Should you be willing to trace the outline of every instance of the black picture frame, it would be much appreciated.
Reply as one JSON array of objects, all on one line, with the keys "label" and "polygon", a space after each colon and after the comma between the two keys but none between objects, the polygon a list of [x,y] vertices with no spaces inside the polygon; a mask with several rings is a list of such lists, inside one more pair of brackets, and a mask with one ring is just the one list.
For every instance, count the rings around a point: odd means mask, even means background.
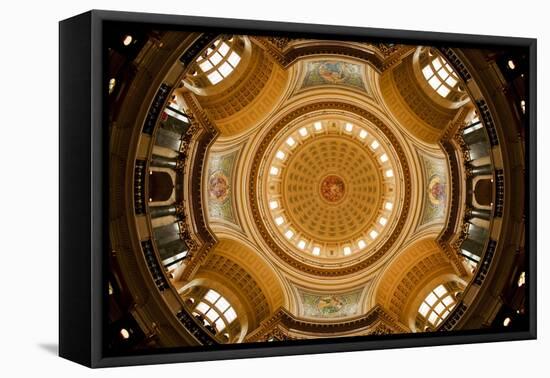
[{"label": "black picture frame", "polygon": [[[101,367],[274,356],[394,348],[536,339],[536,333],[536,138],[537,46],[536,39],[335,26],[214,18],[92,10],[59,23],[59,127],[60,211],[59,241],[59,356],[90,367]],[[153,351],[149,354],[111,357],[105,356],[103,348],[103,328],[105,301],[106,252],[108,248],[108,190],[107,181],[109,141],[105,125],[105,117],[103,27],[105,22],[138,23],[174,28],[221,29],[244,33],[259,33],[283,35],[294,34],[351,38],[369,38],[384,41],[398,40],[403,43],[480,47],[485,46],[525,47],[529,49],[528,124],[526,131],[526,232],[527,268],[530,282],[526,293],[529,326],[527,331],[482,331],[396,335],[296,342],[280,342],[268,345],[251,344],[222,346],[214,350],[206,348],[183,351]]]}]

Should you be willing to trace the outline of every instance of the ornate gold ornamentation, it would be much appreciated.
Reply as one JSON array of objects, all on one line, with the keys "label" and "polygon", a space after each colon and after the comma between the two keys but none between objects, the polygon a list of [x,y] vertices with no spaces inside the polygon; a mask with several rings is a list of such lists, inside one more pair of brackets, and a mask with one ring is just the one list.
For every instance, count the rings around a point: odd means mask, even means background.
[{"label": "ornate gold ornamentation", "polygon": [[455,251],[459,251],[461,245],[466,239],[468,235],[468,231],[469,227],[467,222],[468,221],[464,220],[461,225],[460,230],[458,234],[458,237],[453,241],[452,246],[455,250]]},{"label": "ornate gold ornamentation", "polygon": [[[338,101],[323,101],[301,107],[286,115],[271,126],[269,131],[258,147],[251,167],[249,185],[249,199],[253,217],[261,235],[273,252],[283,261],[296,269],[306,273],[323,276],[340,276],[350,274],[364,269],[379,260],[390,248],[396,240],[405,223],[410,210],[411,194],[411,183],[410,170],[403,150],[398,140],[388,127],[377,117],[364,108]],[[371,122],[386,138],[393,147],[398,157],[402,171],[403,185],[403,200],[401,212],[392,233],[384,243],[371,256],[357,263],[340,268],[326,267],[317,267],[304,263],[290,255],[275,242],[267,228],[259,209],[259,202],[261,197],[257,191],[259,170],[263,156],[271,142],[285,126],[295,119],[305,114],[316,112],[322,110],[346,111],[357,115]]]},{"label": "ornate gold ornamentation", "polygon": [[[336,337],[340,334],[355,330],[363,329],[362,334],[378,334],[401,333],[407,332],[407,330],[397,322],[395,318],[389,314],[381,307],[377,305],[367,313],[359,317],[345,320],[328,323],[324,322],[317,322],[296,317],[283,308],[281,308],[265,321],[247,338],[246,342],[267,341],[273,337],[279,340],[290,339],[298,339],[300,333],[310,333],[323,334],[329,337]],[[290,329],[296,335],[291,335]]]},{"label": "ornate gold ornamentation", "polygon": [[395,52],[402,48],[402,45],[394,44],[382,43],[378,43],[376,46],[386,57],[391,55]]},{"label": "ornate gold ornamentation", "polygon": [[289,44],[292,39],[288,37],[267,37],[267,40],[278,48],[278,49],[282,50]]}]

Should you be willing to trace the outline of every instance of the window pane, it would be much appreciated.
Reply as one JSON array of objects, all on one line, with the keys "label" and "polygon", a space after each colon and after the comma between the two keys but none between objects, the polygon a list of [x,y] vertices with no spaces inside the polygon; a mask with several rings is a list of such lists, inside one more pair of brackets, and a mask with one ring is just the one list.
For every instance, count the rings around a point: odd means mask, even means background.
[{"label": "window pane", "polygon": [[225,322],[220,318],[215,322],[215,326],[218,332],[224,331],[222,330],[225,329]]},{"label": "window pane", "polygon": [[189,123],[189,118],[184,115],[175,111],[170,107],[167,107],[164,111],[166,114],[172,117],[180,120],[184,122]]},{"label": "window pane", "polygon": [[428,320],[432,325],[435,325],[437,320],[438,320],[438,319],[437,315],[433,312],[432,312],[429,317]]},{"label": "window pane", "polygon": [[229,57],[228,60],[230,64],[234,67],[236,67],[240,61],[241,58],[240,57],[236,52],[232,52]]},{"label": "window pane", "polygon": [[443,285],[440,285],[434,289],[434,293],[440,298],[442,298],[446,293],[447,295],[447,291]]},{"label": "window pane", "polygon": [[435,293],[430,293],[426,299],[425,301],[426,301],[429,306],[433,306],[433,304],[437,301],[437,297],[433,294]]},{"label": "window pane", "polygon": [[441,83],[439,79],[435,76],[434,75],[428,82],[430,86],[434,89],[437,89],[440,85]]},{"label": "window pane", "polygon": [[463,134],[465,135],[470,133],[474,131],[482,128],[483,127],[481,123],[479,123],[464,129]]},{"label": "window pane", "polygon": [[234,320],[236,319],[237,315],[235,311],[234,311],[232,307],[230,307],[224,314],[225,317],[228,323],[230,323]]},{"label": "window pane", "polygon": [[220,294],[216,292],[217,291],[210,289],[205,296],[205,300],[206,299],[211,303],[215,303],[216,301],[220,296]]},{"label": "window pane", "polygon": [[450,295],[446,297],[443,300],[443,304],[448,307],[448,306],[454,302],[454,299]]},{"label": "window pane", "polygon": [[211,309],[205,314],[208,319],[212,322],[216,321],[219,317],[218,313],[215,310]]},{"label": "window pane", "polygon": [[445,307],[442,303],[438,303],[436,307],[435,308],[435,312],[439,315],[441,315],[445,309]]},{"label": "window pane", "polygon": [[212,64],[216,65],[224,58],[217,52],[213,54],[209,59],[210,60]]},{"label": "window pane", "polygon": [[429,65],[425,67],[424,68],[422,71],[425,78],[427,80],[431,77],[433,76],[433,71]]},{"label": "window pane", "polygon": [[443,97],[447,97],[447,96],[450,92],[450,90],[446,87],[445,86],[441,86],[441,87],[437,89],[438,94],[442,96]]},{"label": "window pane", "polygon": [[468,251],[462,248],[461,249],[461,253],[465,256],[475,261],[475,262],[479,262],[480,260],[480,256],[475,255]]},{"label": "window pane", "polygon": [[204,302],[200,302],[197,306],[196,309],[203,313],[204,314],[211,308],[206,304]]},{"label": "window pane", "polygon": [[442,67],[442,64],[440,58],[435,58],[432,62],[432,63],[436,72],[437,71]]},{"label": "window pane", "polygon": [[451,87],[453,87],[457,84],[457,80],[455,79],[451,76],[450,76],[446,79],[446,83]]},{"label": "window pane", "polygon": [[219,71],[222,75],[222,76],[227,77],[233,70],[233,68],[229,63],[225,62],[220,66]]},{"label": "window pane", "polygon": [[209,71],[213,66],[212,65],[208,60],[206,60],[199,64],[199,65],[202,71],[205,72]]},{"label": "window pane", "polygon": [[426,303],[422,303],[422,304],[419,309],[419,313],[423,316],[425,317],[429,311],[430,309],[430,308]]},{"label": "window pane", "polygon": [[226,42],[222,42],[222,43],[219,50],[218,50],[222,56],[226,56],[228,51],[229,51],[229,47]]},{"label": "window pane", "polygon": [[224,42],[220,45],[219,51],[222,56],[224,56],[228,53],[229,49],[229,46]]},{"label": "window pane", "polygon": [[448,72],[444,70],[440,70],[438,73],[438,76],[439,74],[441,80],[443,80],[447,79],[448,76],[449,78],[449,74]]},{"label": "window pane", "polygon": [[208,79],[210,80],[212,84],[216,84],[220,82],[223,78],[216,70],[208,75]]},{"label": "window pane", "polygon": [[225,312],[230,305],[228,301],[223,297],[220,297],[215,306],[216,306],[221,313]]}]

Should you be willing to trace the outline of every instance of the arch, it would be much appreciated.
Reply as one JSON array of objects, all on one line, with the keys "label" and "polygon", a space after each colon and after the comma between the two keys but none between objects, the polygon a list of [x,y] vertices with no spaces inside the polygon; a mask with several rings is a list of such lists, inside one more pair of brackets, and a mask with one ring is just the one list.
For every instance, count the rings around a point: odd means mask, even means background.
[{"label": "arch", "polygon": [[414,331],[434,330],[445,320],[457,303],[459,297],[464,289],[464,286],[451,275],[439,276],[438,278],[427,284],[419,294],[415,302],[411,307],[408,317],[409,323],[409,328]]},{"label": "arch", "polygon": [[184,86],[192,92],[199,96],[209,96],[214,95],[223,91],[236,82],[247,69],[250,62],[251,48],[250,40],[246,36],[227,35],[223,35],[206,46],[190,66],[183,81]]},{"label": "arch", "polygon": [[374,294],[375,302],[393,314],[404,324],[410,324],[411,308],[419,303],[418,298],[425,299],[424,290],[428,283],[445,277],[456,276],[453,266],[437,243],[434,238],[426,238],[415,242],[406,247],[392,263],[386,268],[378,282]]},{"label": "arch", "polygon": [[173,181],[171,176],[167,172],[159,171],[151,171],[149,177],[149,197],[150,202],[162,202],[167,201],[171,197],[174,187]]},{"label": "arch", "polygon": [[414,76],[425,94],[431,98],[433,102],[441,107],[451,109],[457,109],[469,101],[468,95],[458,75],[444,57],[434,48],[419,46],[412,57],[412,61]]},{"label": "arch", "polygon": [[[247,334],[249,329],[254,329],[256,325],[256,321],[253,316],[253,311],[245,296],[221,274],[202,271],[197,274],[193,279],[178,291],[183,299],[185,304],[196,318],[205,325],[210,325],[206,328],[217,337],[222,342],[241,342]],[[233,311],[234,318],[228,320],[227,317],[223,316],[225,311],[215,311],[215,314],[223,319],[224,328],[218,332],[219,327],[215,327],[218,316],[209,318],[207,314],[208,309],[200,307],[202,302],[204,307],[214,307],[216,300],[208,299],[208,292],[213,291],[225,299]]]},{"label": "arch", "polygon": [[288,80],[288,72],[274,62],[273,58],[269,55],[259,46],[245,38],[247,48],[241,62],[228,79],[215,86],[201,90],[200,96],[197,92],[196,100],[203,108],[215,123],[222,136],[230,136],[238,134],[248,129],[252,125],[258,124],[277,104],[285,91]]},{"label": "arch", "polygon": [[474,188],[474,196],[475,200],[479,205],[484,206],[492,206],[492,194],[494,185],[491,178],[484,178],[476,181]]},{"label": "arch", "polygon": [[469,101],[467,97],[456,103],[445,99],[432,88],[422,73],[417,50],[415,54],[411,54],[404,58],[402,62],[391,69],[383,72],[380,76],[380,89],[385,104],[389,111],[409,134],[423,142],[431,144],[437,143],[449,125],[459,113],[460,107]]},{"label": "arch", "polygon": [[247,331],[256,328],[261,322],[281,307],[288,306],[285,299],[282,284],[274,272],[252,248],[238,241],[224,238],[214,247],[208,258],[195,275],[193,280],[178,290],[180,294],[187,296],[191,295],[191,289],[198,286],[213,288],[225,297],[234,307],[240,319],[241,330],[240,339],[244,337]]}]

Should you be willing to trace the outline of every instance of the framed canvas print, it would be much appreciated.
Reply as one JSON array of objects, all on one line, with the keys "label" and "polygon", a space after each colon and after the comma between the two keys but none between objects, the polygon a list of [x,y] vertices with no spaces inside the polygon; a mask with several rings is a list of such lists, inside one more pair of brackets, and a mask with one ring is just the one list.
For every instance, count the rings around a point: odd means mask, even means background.
[{"label": "framed canvas print", "polygon": [[527,339],[536,338],[536,199],[535,186],[536,41],[532,39],[450,34],[102,11],[94,11],[60,22],[60,356],[94,367]]}]

